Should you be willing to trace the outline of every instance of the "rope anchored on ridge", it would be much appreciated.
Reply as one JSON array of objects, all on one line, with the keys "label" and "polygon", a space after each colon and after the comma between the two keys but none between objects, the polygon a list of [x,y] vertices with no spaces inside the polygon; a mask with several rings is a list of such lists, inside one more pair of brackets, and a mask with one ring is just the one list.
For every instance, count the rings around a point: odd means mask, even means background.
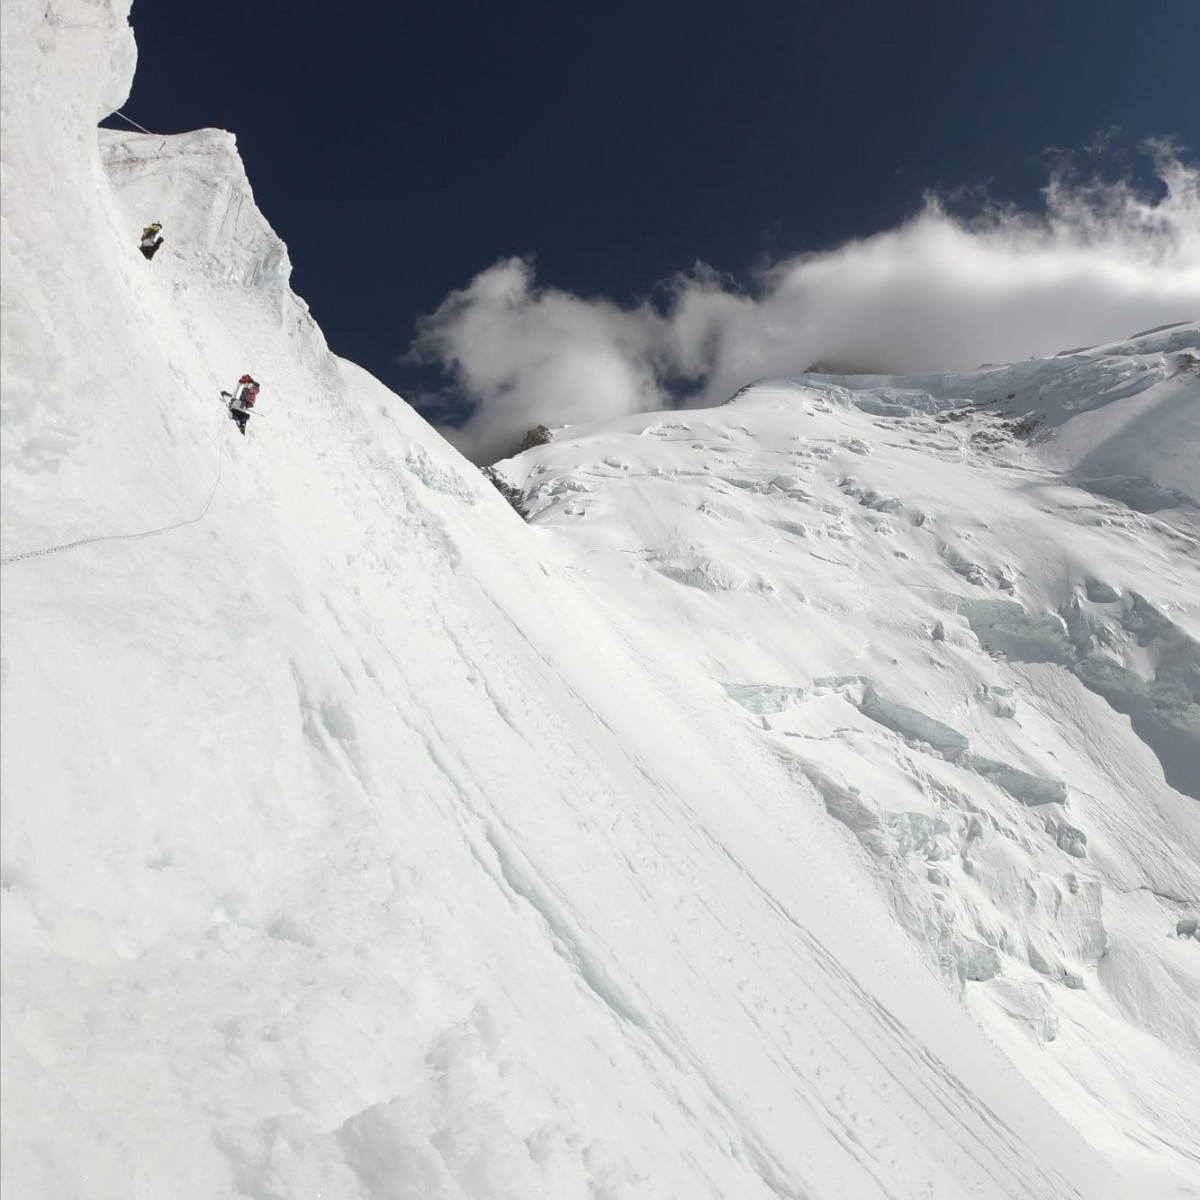
[{"label": "rope anchored on ridge", "polygon": [[121,110],[114,110],[113,114],[120,117],[132,126],[142,132],[155,136],[152,132],[126,116]]}]

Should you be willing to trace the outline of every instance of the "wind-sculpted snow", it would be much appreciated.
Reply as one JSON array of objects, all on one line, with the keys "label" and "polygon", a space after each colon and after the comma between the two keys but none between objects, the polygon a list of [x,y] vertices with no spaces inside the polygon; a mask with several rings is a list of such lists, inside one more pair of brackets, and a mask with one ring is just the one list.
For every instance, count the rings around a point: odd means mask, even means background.
[{"label": "wind-sculpted snow", "polygon": [[1195,494],[1172,488],[1164,488],[1143,477],[1134,475],[1117,475],[1097,478],[1081,476],[1076,481],[1080,486],[1097,495],[1111,498],[1139,512],[1150,514],[1166,509],[1172,509],[1195,503]]},{"label": "wind-sculpted snow", "polygon": [[[668,426],[659,415],[570,429],[498,468],[524,487],[536,529],[565,554],[619,623],[691,664],[698,696],[714,681],[730,701],[729,720],[754,731],[795,782],[797,805],[813,787],[827,816],[853,839],[899,922],[1029,1079],[1147,1194],[1197,1195],[1200,1165],[1190,1113],[1200,1102],[1195,1011],[1200,1001],[1200,959],[1188,947],[1200,883],[1200,747],[1197,701],[1200,574],[1194,465],[1200,452],[1200,329],[1192,322],[1111,346],[970,373],[907,379],[819,376],[759,382],[725,406]],[[661,563],[681,545],[728,579],[755,580],[754,589],[684,587]],[[1172,503],[1147,513],[1146,495],[1102,495],[1091,467],[1118,461]],[[621,474],[598,467],[618,458]]]}]

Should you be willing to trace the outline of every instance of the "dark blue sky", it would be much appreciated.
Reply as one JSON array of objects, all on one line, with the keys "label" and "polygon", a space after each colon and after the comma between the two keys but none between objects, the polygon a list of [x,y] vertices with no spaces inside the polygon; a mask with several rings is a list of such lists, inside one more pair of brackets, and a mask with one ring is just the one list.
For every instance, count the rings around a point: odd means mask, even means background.
[{"label": "dark blue sky", "polygon": [[141,58],[127,114],[156,133],[215,126],[235,131],[259,205],[291,249],[295,290],[309,302],[332,347],[410,397],[430,383],[428,372],[398,362],[418,317],[503,255],[535,253],[542,282],[624,302],[646,295],[658,280],[701,259],[742,279],[764,257],[817,248],[890,227],[918,208],[924,190],[988,184],[994,195],[1032,206],[1046,177],[1045,147],[1083,147],[1098,131],[1119,124],[1126,146],[1146,136],[1172,134],[1200,150],[1200,91],[1195,82],[1200,5],[1197,1],[1049,0],[786,3],[564,3],[274,4],[212,0],[194,4],[137,0],[131,13]]}]

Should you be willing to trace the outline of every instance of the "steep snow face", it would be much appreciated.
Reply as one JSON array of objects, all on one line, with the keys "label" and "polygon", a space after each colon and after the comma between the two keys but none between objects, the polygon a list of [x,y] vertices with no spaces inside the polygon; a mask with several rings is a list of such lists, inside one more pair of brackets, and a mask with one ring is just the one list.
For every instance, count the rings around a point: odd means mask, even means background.
[{"label": "steep snow face", "polygon": [[1200,957],[1194,935],[1200,896],[1200,507],[1200,326],[1191,323],[1123,343],[969,374],[901,379],[813,376],[755,384],[722,409],[656,414],[570,430],[499,468],[523,487],[533,521],[622,627],[648,639],[727,693],[730,721],[741,720],[797,778],[811,784],[889,894],[895,917],[1042,1093],[1149,1195],[1196,1195],[1200,1166],[1194,1114],[1200,1102]]},{"label": "steep snow face", "polygon": [[[862,758],[890,782],[908,762],[985,795],[1024,840],[1043,847],[1038,786],[1078,786],[1076,760],[1056,771],[1044,741],[1031,746],[898,687],[882,666],[890,633],[852,679],[807,678],[797,667],[840,657],[825,632],[857,647],[890,616],[860,608],[861,577],[848,573],[821,629],[796,622],[789,654],[745,653],[774,577],[664,539],[647,568],[681,623],[665,624],[633,594],[601,598],[578,564],[644,563],[636,497],[596,552],[521,522],[471,467],[370,376],[333,356],[287,281],[287,254],[257,211],[229,135],[95,136],[94,118],[129,82],[128,6],[102,0],[4,1],[3,634],[3,1189],[18,1196],[435,1198],[856,1197],[1102,1198],[1130,1194],[1049,1080],[1023,1078],[895,923],[906,892],[835,819],[839,732],[822,760],[747,714],[785,686],[817,697],[779,710],[863,722]],[[1041,950],[1111,1003],[1111,1029],[1148,996],[1130,958],[1096,947],[1100,919],[1116,945],[1106,884],[1076,865]],[[1139,1029],[1157,1072],[1138,1092],[1132,1140],[1172,1136],[1187,1109],[1186,1059],[1167,1069],[1161,1048],[1184,1044],[1183,1004],[1164,1003]],[[1176,800],[1146,748],[1122,769],[1151,780],[1143,858],[1118,863],[1138,889]],[[1175,1146],[1115,1156],[1183,1193],[1185,1136]],[[265,387],[243,440],[216,396],[248,369]],[[1166,901],[1134,890],[1121,929],[1140,937]],[[882,799],[847,787],[846,812],[887,830]],[[1156,947],[1180,994],[1195,984],[1181,944]],[[1103,1137],[1108,1083],[1082,1076],[1082,1101]],[[158,218],[168,241],[151,264],[135,251],[139,228]],[[1030,1010],[1012,1037],[1041,1020],[1037,992],[1016,989],[1009,1005]],[[565,472],[563,488],[583,508],[593,475]],[[666,436],[647,471],[668,474],[678,449]],[[693,520],[691,484],[678,477],[679,529]],[[1105,963],[1124,964],[1123,987],[1093,981]],[[1128,587],[1132,569],[1097,573],[1097,587]],[[1107,700],[1085,689],[1070,701],[1112,715]],[[1029,886],[1048,905],[1054,867]],[[724,485],[731,522],[746,488]]]},{"label": "steep snow face", "polygon": [[[77,396],[84,408],[118,403],[129,380],[124,368],[108,379],[89,374],[89,344],[126,338],[136,316],[125,289],[108,268],[112,237],[102,200],[102,169],[95,136],[85,136],[87,125],[122,103],[131,84],[136,51],[126,19],[130,4],[68,0],[65,4],[5,3],[4,37],[0,41],[0,101],[3,107],[3,238],[0,242],[0,275],[3,279],[3,370],[4,440],[1,461],[17,470],[4,476],[5,510],[26,477],[63,466],[68,446],[78,450],[82,427],[66,397]],[[141,402],[136,394],[126,396],[126,404]],[[62,490],[71,490],[69,467]]]}]

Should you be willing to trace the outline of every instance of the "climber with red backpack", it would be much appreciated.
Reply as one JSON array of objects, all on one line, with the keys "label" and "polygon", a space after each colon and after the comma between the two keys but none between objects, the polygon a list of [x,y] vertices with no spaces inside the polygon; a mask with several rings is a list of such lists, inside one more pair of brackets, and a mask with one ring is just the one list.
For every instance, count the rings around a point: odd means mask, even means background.
[{"label": "climber with red backpack", "polygon": [[228,406],[231,417],[238,425],[240,432],[245,435],[247,424],[261,385],[248,374],[243,374],[234,393],[222,392],[221,394]]}]

